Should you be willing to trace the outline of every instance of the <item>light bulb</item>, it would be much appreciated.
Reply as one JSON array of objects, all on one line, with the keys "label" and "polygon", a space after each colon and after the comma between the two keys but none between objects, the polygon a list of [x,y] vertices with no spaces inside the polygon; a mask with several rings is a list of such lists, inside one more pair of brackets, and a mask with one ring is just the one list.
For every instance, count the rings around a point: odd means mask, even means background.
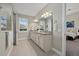
[{"label": "light bulb", "polygon": [[34,22],[38,22],[37,18],[36,20],[35,18]]},{"label": "light bulb", "polygon": [[46,12],[47,15],[50,13]]},{"label": "light bulb", "polygon": [[49,16],[53,15],[51,14],[50,12]]},{"label": "light bulb", "polygon": [[41,17],[44,17],[44,15],[41,15]]}]

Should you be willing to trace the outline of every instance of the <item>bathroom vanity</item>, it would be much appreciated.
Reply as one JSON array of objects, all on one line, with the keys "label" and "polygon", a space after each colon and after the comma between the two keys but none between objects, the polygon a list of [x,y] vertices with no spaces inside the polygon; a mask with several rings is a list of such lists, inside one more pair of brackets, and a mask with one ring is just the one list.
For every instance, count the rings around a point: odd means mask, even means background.
[{"label": "bathroom vanity", "polygon": [[51,44],[52,46],[52,36],[50,32],[43,32],[31,31],[30,34],[31,39],[42,49],[46,52],[47,52],[52,48]]},{"label": "bathroom vanity", "polygon": [[[46,52],[49,52],[47,51],[51,50],[52,46],[52,42],[53,32],[53,25],[52,27],[53,23],[53,16],[52,12],[46,12],[44,13],[48,16],[44,17],[46,16],[42,17],[41,16],[36,24],[39,24],[37,25],[37,29],[35,29],[31,30],[30,33],[30,39],[31,39],[42,49]],[[43,15],[44,14],[40,15],[43,16]],[[36,26],[34,27],[36,28]]]}]

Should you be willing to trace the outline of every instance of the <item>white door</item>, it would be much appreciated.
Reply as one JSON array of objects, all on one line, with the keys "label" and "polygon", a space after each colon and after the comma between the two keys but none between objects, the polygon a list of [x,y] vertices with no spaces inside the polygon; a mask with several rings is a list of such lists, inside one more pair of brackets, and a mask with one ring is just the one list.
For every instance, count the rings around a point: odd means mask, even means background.
[{"label": "white door", "polygon": [[39,45],[43,50],[44,48],[44,39],[43,35],[40,35],[39,40]]},{"label": "white door", "polygon": [[65,33],[66,29],[66,22],[65,24],[66,18],[66,4],[62,4],[62,55],[64,55],[65,57],[66,53],[66,37]]}]

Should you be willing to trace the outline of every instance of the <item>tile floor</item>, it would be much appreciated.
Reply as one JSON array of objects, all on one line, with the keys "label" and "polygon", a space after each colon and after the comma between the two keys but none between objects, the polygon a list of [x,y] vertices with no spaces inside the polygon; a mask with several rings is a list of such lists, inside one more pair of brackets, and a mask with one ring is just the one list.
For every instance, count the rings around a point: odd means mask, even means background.
[{"label": "tile floor", "polygon": [[41,49],[31,40],[25,39],[27,40],[20,40],[18,41],[16,46],[14,46],[10,54],[10,56],[56,56],[55,52],[54,54],[52,50],[47,53],[46,53]]}]

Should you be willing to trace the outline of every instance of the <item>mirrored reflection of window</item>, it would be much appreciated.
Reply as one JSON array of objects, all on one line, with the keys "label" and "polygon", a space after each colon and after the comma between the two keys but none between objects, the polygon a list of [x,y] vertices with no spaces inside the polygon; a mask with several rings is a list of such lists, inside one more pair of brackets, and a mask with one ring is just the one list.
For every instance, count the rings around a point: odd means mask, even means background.
[{"label": "mirrored reflection of window", "polygon": [[40,28],[39,29],[44,31],[45,29],[45,21],[43,20],[41,20],[39,26]]},{"label": "mirrored reflection of window", "polygon": [[28,25],[28,19],[24,18],[19,18],[19,19],[20,31],[27,31]]},{"label": "mirrored reflection of window", "polygon": [[1,27],[1,31],[7,31],[11,30],[11,26],[12,22],[11,24],[11,18],[7,17],[9,16],[2,15],[4,16],[0,16],[0,21]]},{"label": "mirrored reflection of window", "polygon": [[49,17],[46,21],[46,30],[51,32],[52,31],[51,28],[52,27],[51,24],[52,23],[50,18]]},{"label": "mirrored reflection of window", "polygon": [[7,30],[7,23],[8,17],[6,16],[0,16],[1,28],[1,30],[4,30],[2,31]]}]

